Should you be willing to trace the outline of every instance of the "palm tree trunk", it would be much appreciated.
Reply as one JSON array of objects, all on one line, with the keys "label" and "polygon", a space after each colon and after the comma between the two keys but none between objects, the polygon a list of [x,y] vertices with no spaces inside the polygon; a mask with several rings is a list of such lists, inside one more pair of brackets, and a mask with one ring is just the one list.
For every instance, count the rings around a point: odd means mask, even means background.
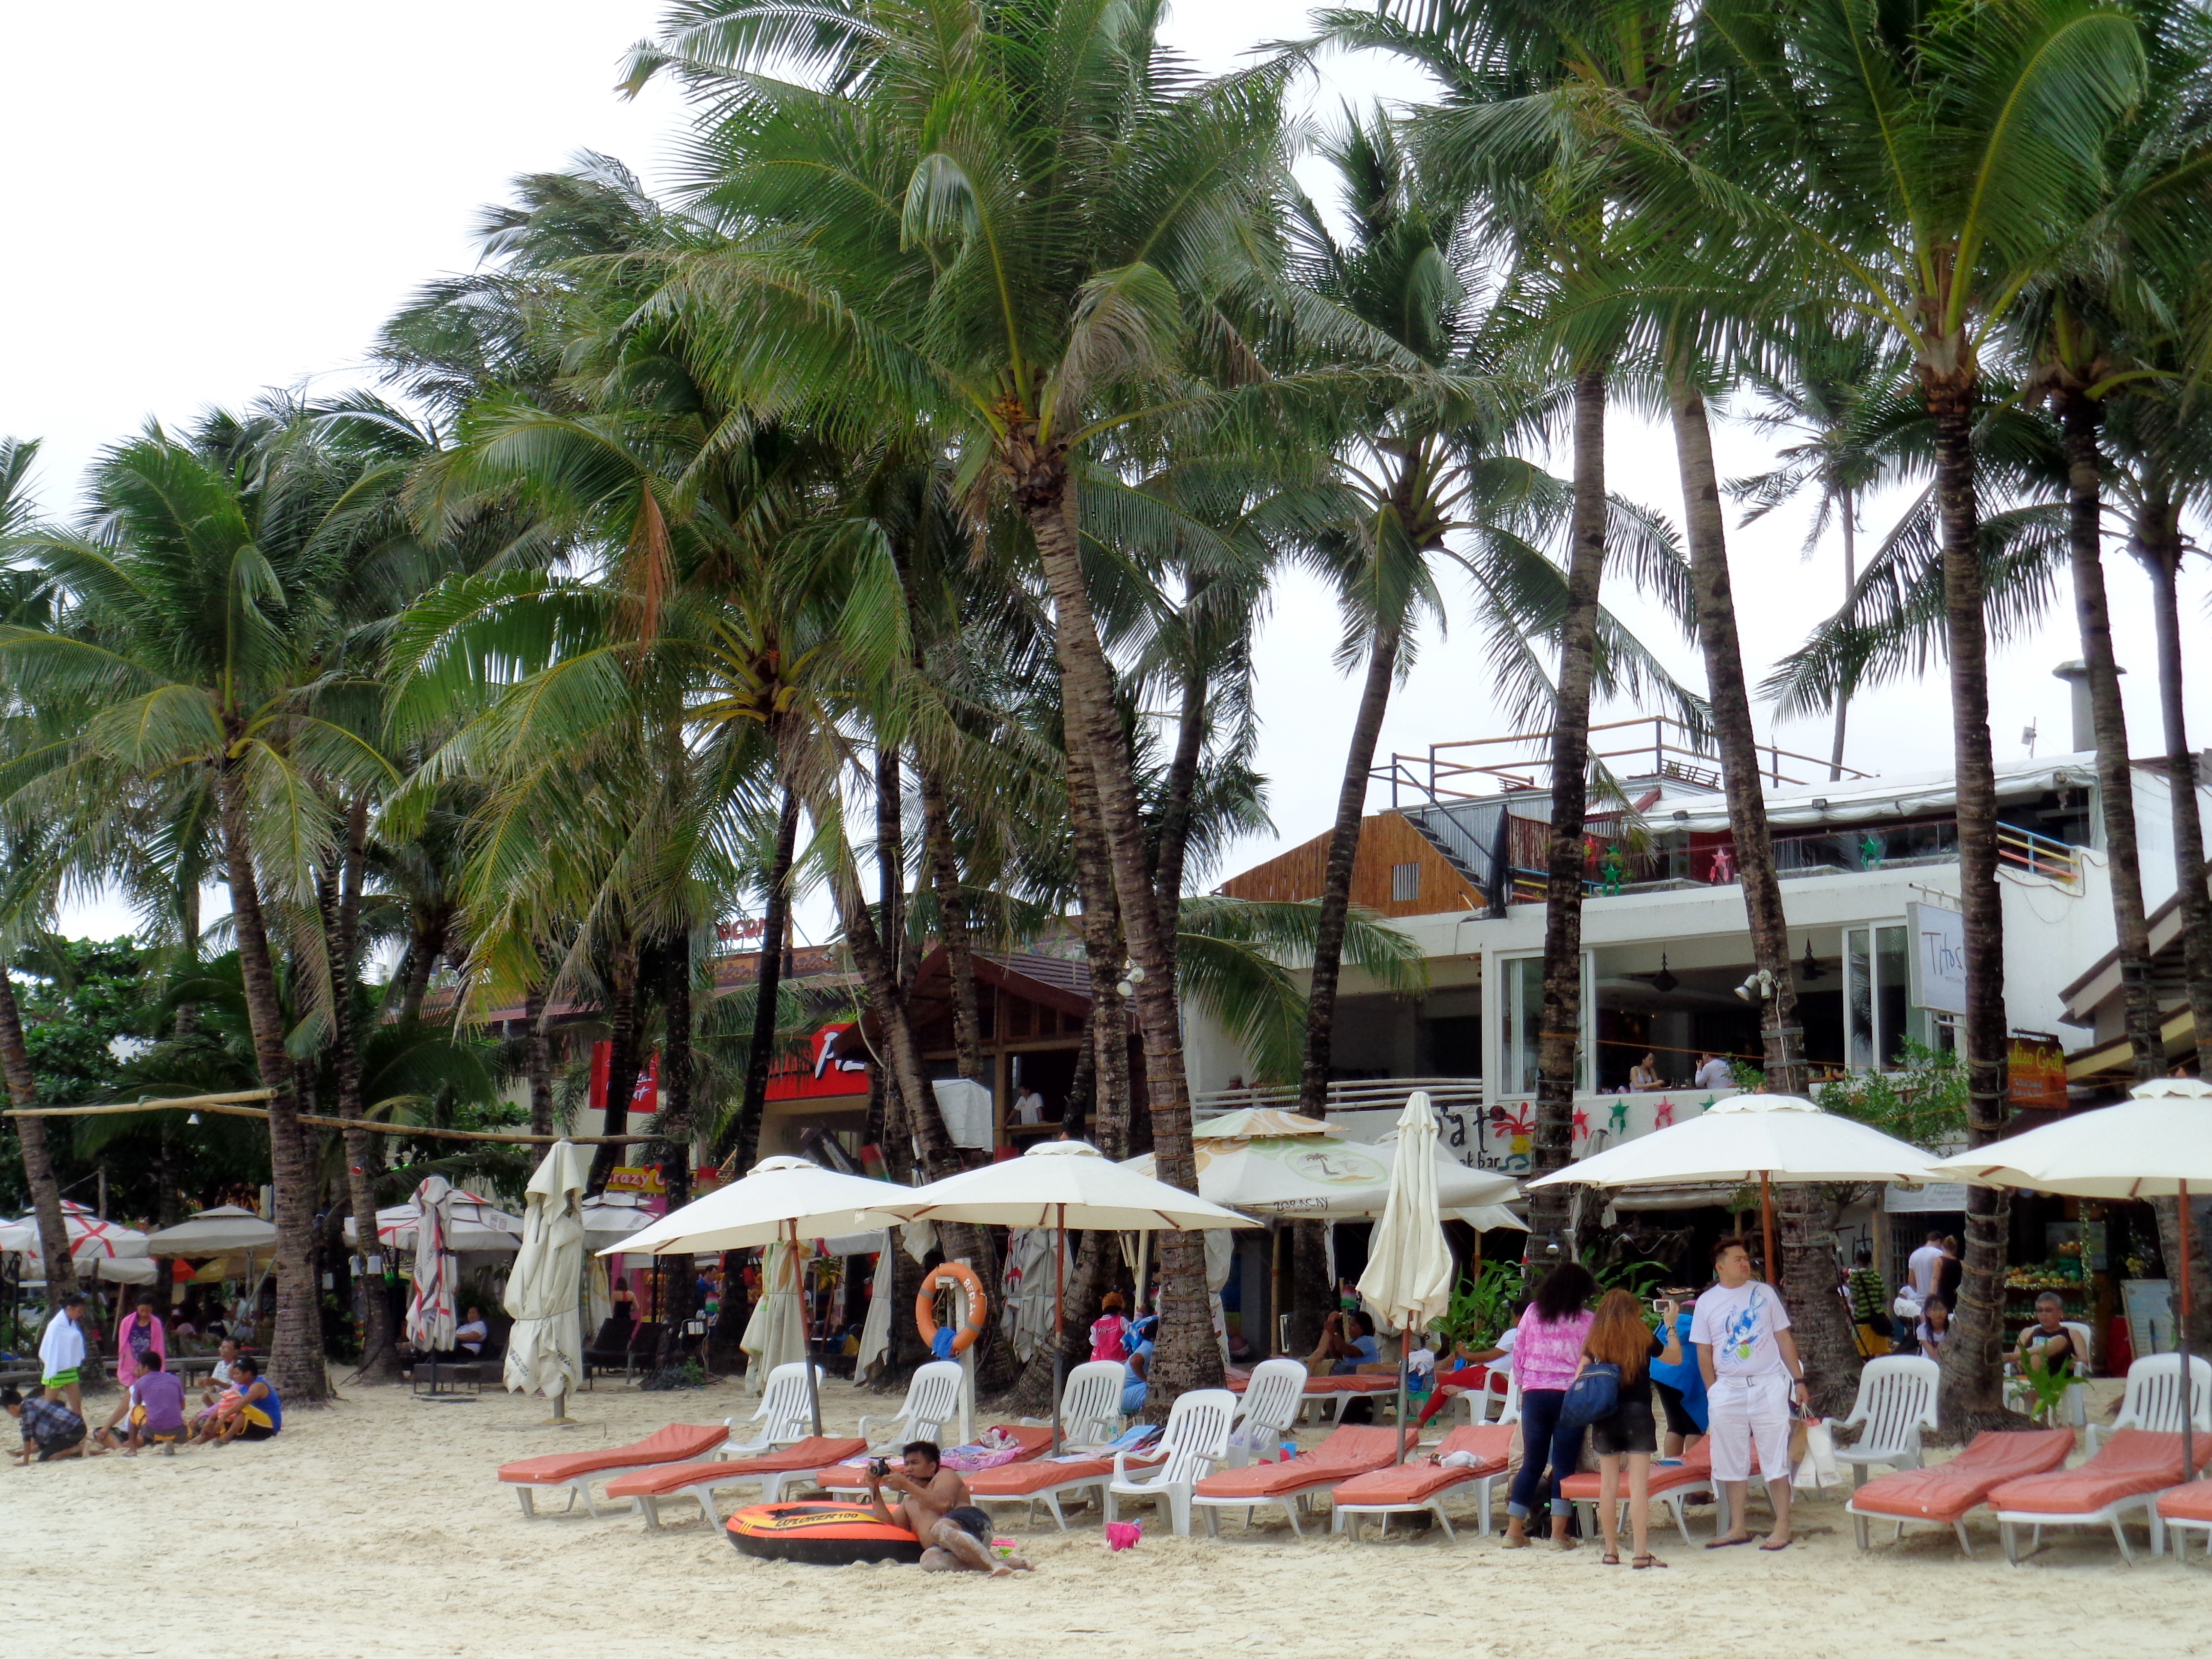
[{"label": "palm tree trunk", "polygon": [[1176,745],[1166,774],[1158,815],[1158,847],[1154,884],[1163,932],[1171,961],[1176,956],[1181,904],[1188,842],[1193,823],[1195,796],[1209,726],[1208,687],[1204,665],[1194,659],[1185,662],[1181,677]]},{"label": "palm tree trunk", "polygon": [[[695,1128],[692,1032],[692,958],[690,934],[687,929],[668,938],[662,953],[665,1024],[656,1128],[664,1137],[658,1148],[669,1214],[690,1203]],[[682,1349],[684,1325],[695,1311],[697,1257],[686,1254],[671,1259],[663,1308],[664,1324],[659,1364],[665,1368],[677,1364]]]},{"label": "palm tree trunk", "polygon": [[800,806],[798,794],[787,787],[782,793],[764,903],[763,934],[756,972],[756,1010],[739,1116],[734,1138],[737,1170],[741,1176],[757,1163],[768,1086],[772,1068],[781,992],[784,935],[790,915],[790,878],[794,859]]},{"label": "palm tree trunk", "polygon": [[[1062,453],[1041,452],[1019,432],[1008,441],[1018,501],[1031,530],[1052,598],[1067,742],[1085,751],[1095,782],[1125,940],[1142,975],[1136,993],[1158,1178],[1170,1184],[1196,1191],[1190,1107],[1173,962],[1162,932],[1139,810],[1133,762],[1115,695],[1114,675],[1100,640],[1081,566],[1077,489]],[[1187,1389],[1219,1385],[1223,1367],[1212,1333],[1202,1234],[1174,1231],[1162,1235],[1163,1309],[1152,1400],[1161,1413]]]},{"label": "palm tree trunk", "polygon": [[398,975],[402,990],[397,1016],[403,1021],[418,1020],[433,972],[450,936],[452,926],[451,914],[442,908],[418,915]]},{"label": "palm tree trunk", "polygon": [[1072,850],[1091,984],[1091,1008],[1086,1027],[1085,1052],[1091,1075],[1092,1139],[1109,1158],[1128,1157],[1132,1120],[1127,1013],[1118,988],[1125,953],[1110,860],[1088,758],[1072,744],[1067,750],[1066,781]]},{"label": "palm tree trunk", "polygon": [[[59,1188],[46,1140],[45,1118],[25,1116],[12,1119],[18,1133],[26,1179],[38,1224],[49,1307],[59,1307],[59,1298],[78,1289]],[[38,1103],[35,1071],[29,1058],[10,973],[0,965],[0,1063],[13,1109],[25,1111]]]},{"label": "palm tree trunk", "polygon": [[[625,927],[612,946],[609,1005],[610,1043],[602,1134],[618,1137],[629,1132],[629,1114],[641,1066],[639,1006],[641,947],[637,937]],[[604,1143],[596,1148],[587,1180],[586,1196],[600,1196],[627,1148]]]},{"label": "palm tree trunk", "polygon": [[[1772,976],[1773,993],[1762,1005],[1762,1036],[1769,1091],[1802,1097],[1808,1086],[1784,908],[1767,819],[1728,562],[1725,526],[1705,402],[1699,389],[1680,372],[1674,377],[1670,402],[1684,500],[1697,624],[1729,807],[1731,833],[1756,966]],[[1827,1254],[1818,1248],[1815,1207],[1805,1188],[1785,1186],[1778,1206],[1784,1241],[1783,1261],[1769,1268],[1778,1272],[1817,1410],[1827,1414],[1847,1411],[1860,1367],[1854,1334],[1835,1291],[1832,1234]]]},{"label": "palm tree trunk", "polygon": [[284,1047],[286,1030],[250,844],[245,781],[238,763],[226,758],[216,768],[221,834],[247,1015],[259,1076],[271,1093],[268,1103],[276,1227],[276,1307],[270,1353],[271,1380],[285,1402],[312,1406],[326,1399],[328,1386],[320,1339],[313,1228],[314,1187],[311,1164],[301,1133],[293,1070]]},{"label": "palm tree trunk", "polygon": [[[329,960],[333,1006],[332,1062],[337,1082],[337,1116],[356,1121],[363,1115],[362,1060],[356,1027],[356,1000],[361,902],[366,863],[368,800],[360,795],[349,806],[337,889],[329,919]],[[355,1219],[359,1254],[364,1258],[380,1252],[375,1227],[377,1180],[384,1167],[380,1138],[364,1129],[349,1127],[343,1132],[347,1199]],[[381,1275],[365,1275],[363,1350],[357,1374],[364,1381],[382,1382],[396,1380],[398,1367],[390,1299],[379,1293]]]},{"label": "palm tree trunk", "polygon": [[2178,581],[2182,553],[2178,511],[2160,500],[2142,515],[2137,544],[2151,578],[2159,665],[2159,689],[2169,789],[2187,992],[2194,1021],[2199,1075],[2212,1078],[2212,891],[2207,890],[2205,853],[2197,790],[2197,758],[2188,739],[2185,697],[2185,643],[2178,603]]},{"label": "palm tree trunk", "polygon": [[1317,1118],[1326,1111],[1331,1070],[1334,1021],[1352,877],[1372,764],[1395,680],[1401,635],[1400,617],[1378,618],[1370,646],[1367,671],[1345,761],[1317,920],[1307,1013],[1299,1102],[1299,1110]]},{"label": "palm tree trunk", "polygon": [[[2008,1113],[2002,896],[1997,879],[1997,805],[1988,707],[1985,583],[1981,559],[1972,421],[1976,386],[1970,373],[1940,377],[1930,372],[1925,392],[1936,429],[1936,488],[1940,524],[1954,746],[1961,908],[1966,947],[1966,1011],[1964,1020],[1970,1146],[1980,1146],[2002,1134]],[[1977,1186],[1969,1188],[1963,1276],[1945,1350],[1938,1407],[1948,1433],[1964,1434],[2012,1419],[2002,1400],[2002,1317],[2010,1205],[2003,1188]]]},{"label": "palm tree trunk", "polygon": [[903,769],[898,749],[885,745],[877,750],[876,792],[879,931],[902,1000],[910,995],[914,974],[913,956],[907,923],[903,806],[904,798]]},{"label": "palm tree trunk", "polygon": [[524,1005],[525,1024],[524,1048],[525,1066],[529,1092],[531,1133],[537,1135],[552,1134],[555,1129],[551,1041],[545,1022],[547,999],[543,989],[533,987],[526,994]]},{"label": "palm tree trunk", "polygon": [[[1602,369],[1584,369],[1574,378],[1574,459],[1571,550],[1550,766],[1552,836],[1548,857],[1538,1095],[1531,1149],[1532,1173],[1540,1176],[1564,1168],[1570,1160],[1574,1102],[1578,1080],[1583,967],[1581,939],[1589,757],[1588,732],[1595,666],[1596,631],[1607,510],[1603,451],[1607,385]],[[1531,1248],[1540,1250],[1566,1225],[1569,1199],[1565,1187],[1537,1188],[1530,1197]]]},{"label": "palm tree trunk", "polygon": [[2101,560],[2101,404],[2074,390],[2059,398],[2068,471],[2069,555],[2078,627],[2092,708],[2101,810],[2127,1031],[2138,1082],[2164,1075],[2160,1016],[2140,869],[2137,824],[2133,809],[2133,773]]},{"label": "palm tree trunk", "polygon": [[961,1078],[988,1084],[988,1070],[982,1046],[969,904],[951,831],[947,799],[939,771],[918,761],[927,851],[945,952],[957,1073]]},{"label": "palm tree trunk", "polygon": [[[1856,586],[1856,502],[1853,492],[1843,491],[1839,496],[1845,577],[1845,592],[1843,609],[1847,612],[1854,599]],[[1832,733],[1830,781],[1840,781],[1843,776],[1850,697],[1847,686],[1838,686]]]}]

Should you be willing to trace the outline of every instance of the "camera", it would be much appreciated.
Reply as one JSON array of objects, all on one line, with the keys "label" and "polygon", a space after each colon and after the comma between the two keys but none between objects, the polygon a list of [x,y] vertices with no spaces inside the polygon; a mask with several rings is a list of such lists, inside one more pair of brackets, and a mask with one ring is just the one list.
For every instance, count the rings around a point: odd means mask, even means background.
[{"label": "camera", "polygon": [[870,1459],[868,1466],[869,1474],[879,1480],[890,1473],[888,1461],[882,1458]]}]

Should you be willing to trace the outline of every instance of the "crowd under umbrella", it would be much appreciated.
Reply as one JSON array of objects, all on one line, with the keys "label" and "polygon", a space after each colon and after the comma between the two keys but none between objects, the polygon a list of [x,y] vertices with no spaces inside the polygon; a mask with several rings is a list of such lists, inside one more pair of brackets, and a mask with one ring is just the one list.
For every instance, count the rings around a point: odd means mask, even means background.
[{"label": "crowd under umbrella", "polygon": [[2166,1079],[2137,1085],[2125,1103],[2081,1113],[1971,1151],[1933,1165],[1935,1179],[2029,1189],[2080,1198],[2113,1200],[2177,1199],[2179,1304],[2176,1330],[2181,1374],[2183,1481],[2193,1478],[2196,1401],[2189,1328],[2191,1310],[2192,1198],[2212,1194],[2212,1084],[2196,1079]]},{"label": "crowd under umbrella", "polygon": [[1742,1094],[1721,1101],[1692,1119],[1620,1144],[1526,1183],[1528,1188],[1579,1184],[1607,1188],[1698,1183],[1756,1184],[1759,1189],[1767,1274],[1778,1279],[1771,1192],[1772,1183],[1897,1182],[1923,1184],[1937,1180],[1928,1153],[1857,1121],[1829,1112],[1800,1096]]},{"label": "crowd under umbrella", "polygon": [[413,1231],[416,1268],[404,1329],[406,1336],[421,1353],[442,1352],[453,1346],[456,1328],[455,1306],[457,1262],[448,1241],[453,1190],[444,1177],[434,1175],[425,1179],[416,1189],[414,1200],[419,1218]]},{"label": "crowd under umbrella", "polygon": [[509,1391],[541,1394],[551,1400],[555,1424],[568,1423],[564,1403],[581,1381],[584,1365],[580,1307],[586,1225],[583,1212],[590,1159],[581,1148],[564,1139],[553,1144],[527,1183],[521,1245],[505,1287],[502,1305],[514,1320],[501,1376]]},{"label": "crowd under umbrella", "polygon": [[1078,1140],[1047,1140],[1033,1145],[1021,1156],[958,1174],[910,1192],[902,1191],[886,1209],[897,1218],[1053,1230],[1054,1234],[1053,1453],[1061,1450],[1064,1352],[1066,1232],[1070,1228],[1117,1231],[1193,1231],[1257,1227],[1259,1222],[1107,1158],[1093,1145]]},{"label": "crowd under umbrella", "polygon": [[1413,1338],[1448,1309],[1453,1281],[1453,1260],[1443,1232],[1435,1146],[1438,1131],[1428,1094],[1412,1092],[1396,1127],[1399,1156],[1394,1160],[1387,1204],[1371,1237],[1368,1264],[1357,1287],[1370,1312],[1399,1328],[1400,1337],[1395,1462],[1404,1462],[1409,1354]]},{"label": "crowd under umbrella", "polygon": [[[743,1178],[706,1194],[597,1254],[601,1256],[628,1255],[678,1255],[757,1248],[781,1242],[790,1243],[795,1255],[799,1241],[883,1228],[896,1218],[887,1206],[913,1195],[913,1189],[831,1170],[799,1158],[777,1155],[760,1161]],[[819,1437],[822,1429],[817,1368],[811,1361],[803,1297],[800,1308],[802,1344],[813,1433]]]}]

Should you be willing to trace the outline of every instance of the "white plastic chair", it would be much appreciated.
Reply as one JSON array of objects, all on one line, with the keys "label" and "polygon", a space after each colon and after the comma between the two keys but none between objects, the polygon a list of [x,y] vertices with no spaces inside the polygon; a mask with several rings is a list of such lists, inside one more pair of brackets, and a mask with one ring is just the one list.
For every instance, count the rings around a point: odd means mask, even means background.
[{"label": "white plastic chair", "polygon": [[[1117,1361],[1090,1361],[1076,1365],[1066,1376],[1061,1400],[1060,1418],[1063,1443],[1070,1449],[1106,1445],[1120,1435],[1126,1422],[1119,1404],[1127,1378],[1126,1366]],[[1022,1425],[1036,1427],[1049,1426],[1050,1419],[1023,1418]]]},{"label": "white plastic chair", "polygon": [[[1493,1406],[1502,1413],[1498,1421],[1513,1420],[1502,1415],[1508,1402],[1511,1401],[1517,1415],[1517,1385],[1508,1367],[1510,1358],[1492,1363],[1480,1388],[1462,1389],[1456,1401],[1464,1410],[1468,1426],[1478,1426],[1493,1420],[1490,1414]],[[1505,1386],[1502,1390],[1492,1386],[1502,1377]]]},{"label": "white plastic chair", "polygon": [[2079,1431],[2087,1426],[2087,1397],[2084,1382],[2093,1374],[2091,1328],[2085,1322],[2063,1321],[2062,1324],[2069,1334],[2074,1358],[2070,1363],[2075,1381],[2064,1397],[2070,1424]]},{"label": "white plastic chair", "polygon": [[[748,1419],[727,1418],[725,1423],[732,1431],[732,1439],[725,1444],[720,1455],[725,1458],[757,1455],[808,1437],[812,1432],[812,1414],[810,1404],[805,1362],[793,1362],[776,1367],[769,1373],[758,1409]],[[739,1443],[735,1438],[741,1420],[747,1425],[763,1425],[754,1439]],[[817,1389],[821,1388],[823,1373],[818,1366],[815,1370]]]},{"label": "white plastic chair", "polygon": [[[2136,1359],[2128,1370],[2120,1412],[2109,1426],[2092,1425],[2087,1431],[2091,1453],[2099,1449],[2104,1437],[2124,1427],[2179,1434],[2182,1426],[2180,1355],[2163,1352]],[[2191,1364],[2190,1416],[2194,1431],[2212,1434],[2212,1361],[2192,1356]]]},{"label": "white plastic chair", "polygon": [[1252,1371],[1232,1422],[1229,1446],[1229,1468],[1243,1468],[1252,1462],[1278,1461],[1282,1437],[1291,1429],[1303,1407],[1308,1373],[1302,1360],[1278,1357],[1262,1362]]},{"label": "white plastic chair", "polygon": [[1869,1361],[1862,1370],[1853,1406],[1845,1419],[1826,1420],[1830,1430],[1859,1427],[1861,1431],[1855,1443],[1837,1446],[1835,1457],[1851,1465],[1851,1486],[1855,1492],[1863,1481],[1867,1465],[1881,1464],[1898,1468],[1923,1467],[1922,1434],[1937,1426],[1938,1362],[1923,1356],[1888,1356]]},{"label": "white plastic chair", "polygon": [[1103,1519],[1109,1523],[1117,1519],[1118,1499],[1156,1499],[1167,1504],[1176,1536],[1189,1536],[1194,1487],[1225,1459],[1231,1423],[1237,1409],[1236,1397],[1226,1389],[1201,1389],[1187,1392],[1176,1400],[1156,1451],[1163,1461],[1135,1477],[1127,1468],[1127,1452],[1116,1452],[1113,1475],[1105,1484]]},{"label": "white plastic chair", "polygon": [[903,1403],[896,1414],[862,1416],[855,1431],[868,1442],[872,1455],[911,1440],[939,1440],[945,1425],[959,1416],[966,1375],[956,1360],[927,1362],[914,1371]]}]

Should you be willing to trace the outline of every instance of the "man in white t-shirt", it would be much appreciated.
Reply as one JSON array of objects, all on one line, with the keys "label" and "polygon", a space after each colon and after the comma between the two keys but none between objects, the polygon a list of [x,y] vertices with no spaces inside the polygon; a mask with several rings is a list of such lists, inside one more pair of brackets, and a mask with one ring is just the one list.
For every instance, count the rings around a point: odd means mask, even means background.
[{"label": "man in white t-shirt", "polygon": [[1716,1090],[1734,1086],[1734,1074],[1729,1064],[1717,1053],[1705,1051],[1694,1077],[1694,1086],[1700,1089]]},{"label": "man in white t-shirt", "polygon": [[479,1358],[489,1338],[488,1327],[479,1309],[471,1307],[466,1310],[466,1320],[456,1328],[455,1340],[457,1346]]},{"label": "man in white t-shirt", "polygon": [[1778,1290],[1753,1278],[1748,1243],[1739,1236],[1719,1240],[1712,1253],[1717,1283],[1697,1298],[1691,1334],[1707,1391],[1713,1474],[1727,1504],[1732,1529],[1707,1545],[1715,1548],[1749,1543],[1745,1499],[1755,1449],[1759,1474],[1765,1478],[1776,1522],[1761,1549],[1783,1550],[1791,1543],[1790,1443],[1791,1402],[1805,1402],[1804,1370],[1790,1329],[1790,1320]]},{"label": "man in white t-shirt", "polygon": [[1032,1088],[1025,1088],[1016,1100],[1016,1122],[1025,1127],[1042,1124],[1045,1103],[1042,1097]]},{"label": "man in white t-shirt", "polygon": [[1916,1294],[1915,1300],[1923,1303],[1937,1289],[1942,1265],[1944,1260],[1942,1243],[1944,1236],[1941,1230],[1932,1230],[1927,1233],[1924,1245],[1911,1253],[1908,1260],[1908,1278]]}]

